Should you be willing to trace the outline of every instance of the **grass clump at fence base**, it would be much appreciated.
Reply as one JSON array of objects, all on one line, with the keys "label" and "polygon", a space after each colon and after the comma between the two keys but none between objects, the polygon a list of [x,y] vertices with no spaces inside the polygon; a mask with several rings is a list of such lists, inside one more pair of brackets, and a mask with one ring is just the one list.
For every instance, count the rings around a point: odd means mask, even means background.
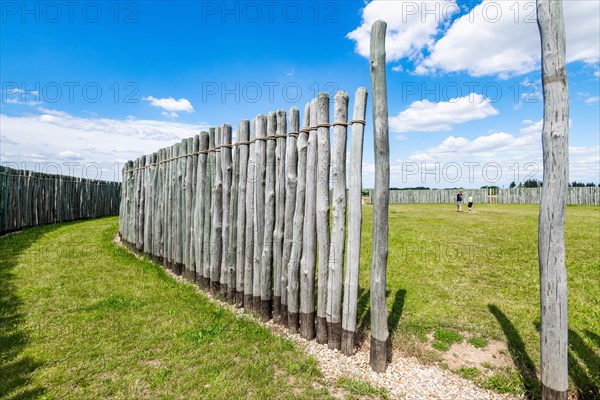
[{"label": "grass clump at fence base", "polygon": [[371,385],[359,379],[347,378],[348,377],[343,377],[338,379],[338,386],[345,389],[352,395],[363,396],[360,398],[366,398],[389,399],[389,393],[385,390]]},{"label": "grass clump at fence base", "polygon": [[167,398],[182,399],[205,398],[306,398],[329,398],[314,360],[296,349],[290,341],[276,336],[248,318],[236,318],[230,312],[220,309],[189,285],[181,285],[166,275],[159,267],[135,257],[111,242],[116,232],[116,218],[40,227],[0,238],[0,398],[15,399],[52,398],[78,399],[93,398]]},{"label": "grass clump at fence base", "polygon": [[[499,205],[475,204],[472,213],[457,213],[455,204],[407,204],[389,206],[389,249],[387,279],[389,323],[395,347],[426,362],[438,361],[441,353],[431,350],[431,342],[444,349],[448,344],[428,339],[438,328],[458,332],[468,337],[478,336],[488,340],[499,340],[506,343],[508,356],[515,368],[478,368],[489,375],[486,387],[497,387],[500,391],[527,392],[532,398],[540,391],[536,376],[539,372],[539,268],[537,254],[537,230],[539,205]],[[600,206],[567,206],[565,232],[569,306],[569,367],[571,391],[589,399],[600,398],[600,320]],[[369,283],[371,260],[371,220],[372,206],[363,206],[363,220],[359,298],[359,316],[361,324],[369,326]]]}]

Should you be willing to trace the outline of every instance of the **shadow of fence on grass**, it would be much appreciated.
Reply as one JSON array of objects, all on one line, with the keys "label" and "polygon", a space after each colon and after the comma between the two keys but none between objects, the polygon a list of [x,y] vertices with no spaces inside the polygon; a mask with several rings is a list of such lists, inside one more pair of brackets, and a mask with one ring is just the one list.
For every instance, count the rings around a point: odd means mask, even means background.
[{"label": "shadow of fence on grass", "polygon": [[15,283],[16,277],[14,270],[19,263],[24,252],[47,232],[57,228],[48,226],[0,237],[0,293],[0,398],[11,400],[35,398],[44,394],[47,389],[31,384],[31,374],[42,364],[29,356],[24,356],[23,352],[29,341],[29,337],[25,326],[25,317],[22,311],[22,300],[17,296]]}]

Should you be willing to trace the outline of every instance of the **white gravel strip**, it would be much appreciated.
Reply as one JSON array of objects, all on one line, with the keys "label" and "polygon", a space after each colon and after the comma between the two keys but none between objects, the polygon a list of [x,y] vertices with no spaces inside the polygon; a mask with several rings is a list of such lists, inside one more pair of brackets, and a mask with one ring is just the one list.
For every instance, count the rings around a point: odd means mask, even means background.
[{"label": "white gravel strip", "polygon": [[169,271],[164,271],[179,282],[189,284],[195,287],[197,291],[219,306],[227,309],[239,317],[249,318],[267,328],[272,332],[293,342],[299,348],[316,359],[320,370],[325,378],[330,382],[335,382],[341,377],[359,379],[372,385],[386,390],[392,399],[421,400],[494,400],[523,399],[514,395],[500,394],[478,387],[472,382],[453,373],[435,366],[423,366],[415,357],[405,357],[395,351],[393,355],[393,362],[389,364],[386,372],[382,374],[374,373],[369,364],[369,340],[351,357],[345,356],[337,350],[331,350],[325,345],[318,344],[315,340],[309,341],[289,332],[286,328],[271,321],[265,323],[228,303],[218,300],[209,293],[202,291],[196,286]]}]

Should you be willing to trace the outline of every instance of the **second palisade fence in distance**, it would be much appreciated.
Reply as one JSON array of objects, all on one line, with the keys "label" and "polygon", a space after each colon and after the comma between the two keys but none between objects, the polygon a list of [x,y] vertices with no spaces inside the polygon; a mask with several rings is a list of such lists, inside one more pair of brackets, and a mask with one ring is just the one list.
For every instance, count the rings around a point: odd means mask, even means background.
[{"label": "second palisade fence in distance", "polygon": [[[355,352],[355,340],[362,212],[360,203],[363,141],[368,90],[359,87],[355,95],[352,121],[348,121],[348,94],[342,91],[335,95],[333,124],[330,120],[331,101],[327,93],[321,93],[305,107],[301,126],[300,111],[293,106],[288,115],[281,110],[240,122],[232,144],[232,127],[223,125],[127,163],[124,168],[120,228],[121,239],[131,250],[141,253],[200,287],[266,320],[272,319],[308,339],[313,339],[318,332],[320,341],[349,355]],[[333,204],[328,201],[330,171],[333,171]],[[346,170],[347,141],[351,147],[350,174]],[[329,232],[329,217],[333,210],[333,232]],[[333,126],[333,153],[330,147],[330,135]],[[351,184],[346,198],[346,176]],[[351,250],[345,260],[344,251],[347,246]],[[353,131],[348,141],[348,127]],[[320,329],[315,330],[318,317]]]}]

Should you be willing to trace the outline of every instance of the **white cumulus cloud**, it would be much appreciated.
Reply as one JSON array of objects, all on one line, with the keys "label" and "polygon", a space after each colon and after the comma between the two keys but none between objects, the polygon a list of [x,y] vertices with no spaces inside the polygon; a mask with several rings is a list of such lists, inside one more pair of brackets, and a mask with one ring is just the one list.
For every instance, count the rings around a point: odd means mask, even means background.
[{"label": "white cumulus cloud", "polygon": [[453,125],[481,119],[498,114],[498,110],[493,107],[490,100],[480,94],[473,93],[459,98],[453,98],[446,102],[431,102],[427,100],[415,101],[408,108],[397,115],[390,118],[390,129],[395,132],[426,131],[447,131],[451,130]]},{"label": "white cumulus cloud", "polygon": [[375,0],[366,5],[362,11],[362,24],[346,36],[355,42],[355,51],[365,57],[369,57],[370,51],[370,41],[371,25],[378,20],[383,20],[387,22],[386,51],[388,61],[398,60],[405,57],[413,58],[418,56],[422,48],[433,44],[434,38],[443,23],[447,21],[459,10],[454,0],[426,0],[418,2],[406,0],[393,1],[381,0]]},{"label": "white cumulus cloud", "polygon": [[181,98],[177,100],[171,97],[167,98],[155,98],[152,96],[148,96],[143,98],[143,100],[149,101],[151,106],[161,108],[167,112],[162,112],[162,115],[174,118],[178,117],[178,112],[184,112],[191,113],[195,111],[190,101],[184,98]]},{"label": "white cumulus cloud", "polygon": [[[466,14],[455,20],[444,36],[433,45],[428,56],[417,66],[416,72],[422,74],[432,73],[436,71],[449,72],[465,71],[473,76],[498,75],[501,79],[530,72],[539,68],[540,62],[540,40],[536,17],[536,6],[534,0],[517,0],[509,2],[485,0]],[[600,1],[571,0],[563,2],[567,45],[567,62],[582,61],[590,64],[597,63],[600,58]]]}]

